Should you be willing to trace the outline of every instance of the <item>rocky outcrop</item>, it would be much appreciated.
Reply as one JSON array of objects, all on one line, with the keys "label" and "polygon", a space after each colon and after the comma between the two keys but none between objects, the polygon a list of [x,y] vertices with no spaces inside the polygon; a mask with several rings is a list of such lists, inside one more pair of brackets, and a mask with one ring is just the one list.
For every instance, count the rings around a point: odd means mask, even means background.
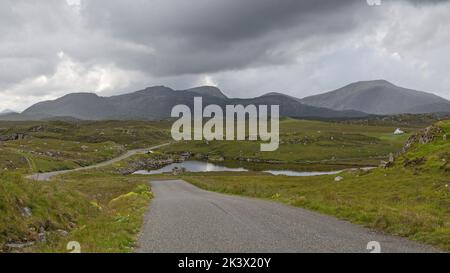
[{"label": "rocky outcrop", "polygon": [[119,169],[118,172],[125,175],[127,174],[131,174],[139,170],[145,170],[158,169],[170,164],[174,163],[181,162],[187,159],[189,157],[182,157],[178,156],[168,155],[162,156],[143,158],[133,161],[128,164],[127,167]]},{"label": "rocky outcrop", "polygon": [[441,136],[444,132],[444,131],[441,127],[434,125],[432,125],[420,131],[420,132],[409,137],[404,146],[401,152],[401,155],[405,153],[417,144],[427,144],[439,138],[441,138]]},{"label": "rocky outcrop", "polygon": [[12,133],[14,134],[4,135],[0,135],[0,141],[7,141],[20,140],[29,138],[30,136],[24,133]]},{"label": "rocky outcrop", "polygon": [[410,158],[405,158],[403,165],[405,167],[415,167],[421,165],[423,165],[426,161],[427,160],[423,157],[416,157],[418,158],[408,159]]},{"label": "rocky outcrop", "polygon": [[186,170],[184,167],[179,168],[181,167],[174,167],[172,170],[172,175],[177,176],[182,174],[187,171]]}]

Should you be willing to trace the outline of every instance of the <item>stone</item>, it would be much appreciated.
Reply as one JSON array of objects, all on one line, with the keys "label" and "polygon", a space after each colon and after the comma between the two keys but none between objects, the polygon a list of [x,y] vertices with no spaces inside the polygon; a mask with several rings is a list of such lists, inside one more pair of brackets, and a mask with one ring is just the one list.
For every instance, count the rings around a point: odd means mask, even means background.
[{"label": "stone", "polygon": [[390,163],[394,162],[394,157],[393,153],[390,153],[389,156],[389,162],[392,162]]},{"label": "stone", "polygon": [[38,233],[38,242],[46,242],[47,240],[46,232],[45,231],[43,232]]},{"label": "stone", "polygon": [[339,182],[343,180],[343,177],[339,176],[335,177],[334,180],[335,182]]},{"label": "stone", "polygon": [[60,235],[63,237],[64,237],[68,236],[69,232],[65,230],[59,229],[57,231],[59,234]]},{"label": "stone", "polygon": [[35,244],[32,242],[27,242],[25,243],[11,243],[5,244],[5,247],[11,249],[20,249],[32,246],[33,245]]},{"label": "stone", "polygon": [[419,157],[415,158],[411,158],[413,159],[407,158],[405,158],[403,164],[404,167],[412,167],[421,165],[425,163],[426,161],[425,157]]},{"label": "stone", "polygon": [[172,175],[175,175],[176,176],[181,174],[187,170],[184,168],[180,168],[176,167],[172,169]]},{"label": "stone", "polygon": [[393,161],[381,161],[380,165],[378,166],[381,168],[388,168],[393,166]]},{"label": "stone", "polygon": [[21,213],[23,217],[28,218],[32,216],[32,212],[30,208],[29,207],[25,207],[21,209]]},{"label": "stone", "polygon": [[27,134],[23,133],[13,133],[15,134],[7,135],[1,135],[0,137],[0,141],[6,141],[21,140],[29,138],[29,136]]}]

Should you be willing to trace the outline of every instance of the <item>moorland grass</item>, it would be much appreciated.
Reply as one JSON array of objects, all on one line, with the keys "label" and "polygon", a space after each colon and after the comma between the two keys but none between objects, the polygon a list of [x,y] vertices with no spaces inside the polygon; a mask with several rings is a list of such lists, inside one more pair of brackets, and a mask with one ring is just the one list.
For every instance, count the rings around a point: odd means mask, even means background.
[{"label": "moorland grass", "polygon": [[[138,233],[142,224],[144,213],[147,209],[152,196],[148,182],[148,178],[143,177],[125,176],[102,172],[87,172],[73,173],[58,177],[50,182],[40,182],[23,179],[20,174],[2,173],[0,179],[0,251],[12,251],[4,246],[8,243],[19,243],[34,242],[33,246],[17,250],[28,252],[69,252],[66,248],[67,242],[76,241],[80,243],[82,252],[131,252],[136,242]],[[39,233],[45,230],[46,237],[45,241],[39,241]],[[24,208],[30,209],[31,216],[23,215]],[[67,231],[67,235],[63,235],[60,231]]]},{"label": "moorland grass", "polygon": [[328,122],[283,118],[280,122],[280,144],[279,149],[273,152],[260,152],[260,142],[248,141],[184,141],[161,148],[162,151],[173,153],[190,152],[208,157],[222,157],[226,160],[249,160],[280,161],[284,163],[305,164],[323,164],[338,165],[342,164],[349,165],[378,165],[381,159],[387,158],[389,154],[400,150],[408,136],[417,129],[413,128],[403,128],[408,134],[400,135],[392,135],[396,127],[347,124],[336,122]]}]

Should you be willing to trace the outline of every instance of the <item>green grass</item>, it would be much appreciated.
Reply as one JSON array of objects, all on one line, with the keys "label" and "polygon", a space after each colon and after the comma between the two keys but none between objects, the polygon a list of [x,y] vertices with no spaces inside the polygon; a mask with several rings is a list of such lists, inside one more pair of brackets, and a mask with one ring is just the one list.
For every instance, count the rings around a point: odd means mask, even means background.
[{"label": "green grass", "polygon": [[[376,165],[390,153],[400,150],[409,134],[394,136],[393,133],[396,127],[390,126],[373,126],[304,120],[284,118],[280,123],[280,146],[278,150],[273,152],[260,152],[260,143],[249,141],[184,141],[161,149],[166,152],[177,153],[189,151],[195,153],[204,158],[221,156],[228,160],[279,161],[283,163],[308,164],[349,165]],[[406,128],[406,132],[414,132],[415,128]]]},{"label": "green grass", "polygon": [[94,143],[113,142],[128,149],[143,148],[165,142],[170,138],[170,129],[171,123],[168,121],[84,121],[74,122],[52,121],[4,122],[0,121],[0,135],[6,135],[19,132],[24,133],[34,138],[47,139],[53,139],[76,142],[89,143]]},{"label": "green grass", "polygon": [[[169,139],[170,123],[164,122],[122,121],[82,122],[38,121],[34,122],[0,122],[0,135],[6,136],[21,133],[26,135],[27,139],[0,142],[0,251],[10,251],[3,246],[8,243],[18,243],[35,242],[34,246],[20,251],[47,252],[66,252],[67,241],[80,241],[83,252],[128,252],[132,250],[144,213],[148,206],[151,196],[147,178],[139,177],[123,176],[104,169],[97,171],[78,173],[71,173],[48,182],[26,181],[21,175],[37,172],[45,172],[75,168],[90,165],[107,160],[122,154],[125,150],[150,146],[165,142]],[[38,243],[39,230],[46,230],[47,238],[46,243]],[[33,216],[27,217],[22,215],[23,208],[30,208]],[[62,236],[58,230],[70,231],[67,237]]]},{"label": "green grass", "polygon": [[[3,245],[10,243],[36,242],[32,247],[20,250],[27,252],[67,252],[66,246],[69,241],[78,241],[81,245],[81,252],[131,252],[137,239],[137,235],[142,224],[143,216],[152,197],[147,178],[143,177],[122,176],[104,172],[84,172],[68,174],[50,182],[40,182],[25,180],[18,174],[0,174],[0,249],[6,250]],[[46,242],[37,242],[38,234],[43,228],[48,236]],[[32,217],[22,216],[22,211],[26,206],[32,210]],[[66,236],[62,236],[59,230],[64,230],[70,233]]]},{"label": "green grass", "polygon": [[[348,124],[340,122],[328,122],[282,118],[280,124],[281,143],[278,151],[260,153],[260,143],[247,141],[213,141],[208,143],[200,141],[181,142],[161,149],[169,153],[178,153],[188,151],[196,153],[200,158],[219,158],[224,157],[226,161],[279,161],[286,164],[292,164],[316,168],[321,165],[325,169],[332,169],[360,165],[376,165],[390,153],[399,150],[408,135],[396,136],[392,134],[396,127],[384,125],[374,126],[359,124]],[[19,132],[26,133],[31,139],[5,142],[3,146],[25,158],[26,164],[20,158],[16,164],[19,170],[26,170],[27,164],[31,166],[33,172],[66,169],[88,165],[114,157],[123,150],[144,147],[170,141],[170,121],[155,122],[133,121],[71,122],[52,121],[50,122],[0,122],[0,127],[4,127],[0,134],[5,135]],[[417,128],[401,127],[409,133]]]},{"label": "green grass", "polygon": [[[25,251],[48,252],[67,252],[66,245],[69,241],[79,241],[83,252],[131,252],[142,223],[143,215],[152,197],[148,183],[149,176],[122,176],[116,171],[127,167],[134,162],[168,154],[138,155],[102,169],[66,174],[46,183],[24,180],[20,174],[75,168],[106,160],[128,149],[145,147],[169,141],[170,122],[117,121],[95,122],[0,122],[0,134],[5,135],[23,131],[31,138],[0,143],[0,252],[6,242],[36,241],[40,229],[45,229],[48,236],[46,243],[38,243]],[[181,176],[186,180],[205,189],[262,198],[315,210],[450,250],[449,162],[450,143],[440,138],[428,145],[419,145],[397,160],[392,168],[363,172],[350,172],[343,174],[345,180],[334,183],[334,176],[308,177],[277,177],[257,172],[237,173],[188,173]],[[355,122],[328,122],[299,120],[283,118],[281,122],[281,146],[277,152],[261,153],[257,142],[183,142],[161,149],[165,153],[194,152],[200,158],[225,159],[225,165],[242,165],[258,171],[262,168],[279,169],[285,168],[302,170],[337,169],[358,165],[375,165],[388,154],[400,150],[407,137],[416,131],[417,127],[402,126],[408,134],[395,137],[392,133],[401,121],[378,121],[376,126]],[[283,164],[246,163],[247,159],[270,160],[279,161]],[[22,209],[28,206],[32,211],[32,217],[22,216]],[[450,133],[450,122],[441,122],[440,126]],[[68,237],[60,235],[59,229],[69,231]],[[175,178],[161,174],[158,178]]]},{"label": "green grass", "polygon": [[17,172],[26,172],[30,170],[32,168],[25,157],[20,153],[13,149],[6,148],[2,145],[0,143],[0,172],[10,171]]},{"label": "green grass", "polygon": [[[38,232],[42,228],[54,231],[58,229],[69,229],[71,224],[77,221],[80,215],[88,213],[91,208],[88,201],[83,198],[78,192],[72,192],[53,183],[44,183],[24,180],[19,174],[3,173],[0,176],[0,247],[9,242],[16,242],[33,241],[37,240]],[[32,212],[32,217],[27,217],[22,215],[23,208],[30,208]]]},{"label": "green grass", "polygon": [[90,165],[110,159],[117,156],[126,150],[149,147],[158,144],[168,142],[170,138],[170,125],[168,121],[155,122],[135,121],[64,122],[60,121],[6,122],[0,122],[0,135],[12,135],[16,133],[24,133],[27,137],[26,139],[0,142],[0,170],[9,171],[15,171],[24,173],[45,172],[76,168]]},{"label": "green grass", "polygon": [[364,175],[353,173],[343,174],[344,180],[338,183],[334,181],[334,176],[326,176],[306,178],[302,177],[282,177],[249,175],[233,176],[224,175],[192,176],[182,177],[187,181],[204,189],[225,193],[242,195],[272,200],[295,206],[303,207],[339,217],[360,224],[435,245],[450,251],[450,216],[449,212],[450,200],[449,192],[445,185],[449,182],[443,176],[435,175],[414,175],[412,171],[402,172],[377,170]]},{"label": "green grass", "polygon": [[9,141],[3,144],[4,147],[19,154],[27,159],[30,163],[33,172],[45,172],[66,169],[70,169],[82,166],[86,166],[101,162],[117,156],[121,154],[125,151],[123,147],[113,142],[91,143],[86,143],[53,139],[48,139],[32,138],[23,140]]},{"label": "green grass", "polygon": [[147,178],[116,175],[105,173],[86,172],[84,173],[73,173],[62,177],[54,183],[63,183],[69,190],[81,192],[97,210],[94,215],[88,215],[81,217],[79,227],[71,232],[67,238],[54,244],[44,246],[41,250],[46,251],[53,251],[60,252],[65,250],[67,241],[76,241],[80,243],[82,252],[131,252],[135,245],[136,240],[142,224],[144,214],[147,209],[152,196]]}]

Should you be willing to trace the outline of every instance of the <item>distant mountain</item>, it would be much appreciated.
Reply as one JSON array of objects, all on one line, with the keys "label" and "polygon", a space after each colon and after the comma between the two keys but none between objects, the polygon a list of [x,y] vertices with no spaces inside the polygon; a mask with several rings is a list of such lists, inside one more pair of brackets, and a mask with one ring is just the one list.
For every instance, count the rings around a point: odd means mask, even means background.
[{"label": "distant mountain", "polygon": [[248,99],[231,99],[227,104],[241,104],[246,105],[250,104],[261,105],[280,105],[280,116],[294,117],[305,118],[349,118],[362,117],[369,116],[365,113],[361,112],[352,110],[338,111],[326,108],[310,106],[302,103],[296,98],[288,96],[283,94],[275,93],[270,93],[256,98]]},{"label": "distant mountain", "polygon": [[113,106],[107,98],[101,97],[93,93],[72,93],[52,101],[46,101],[40,102],[30,107],[21,114],[28,117],[36,116],[40,119],[46,119],[57,116],[73,117],[79,119],[87,119],[98,120],[106,117],[115,115],[115,110]]},{"label": "distant mountain", "polygon": [[70,116],[55,116],[44,114],[36,114],[38,115],[32,114],[24,114],[13,112],[15,113],[12,113],[0,114],[0,121],[20,121],[41,120],[48,120],[69,121],[75,121],[80,120]]},{"label": "distant mountain", "polygon": [[421,113],[444,112],[450,112],[450,101],[436,95],[424,92],[399,87],[391,83],[384,80],[377,80],[373,81],[364,81],[353,83],[333,91],[318,95],[307,97],[300,101],[311,106],[330,108],[336,110],[353,110],[360,111],[372,114],[385,115],[404,113]]},{"label": "distant mountain", "polygon": [[5,109],[5,110],[0,111],[0,115],[6,115],[14,114],[18,113],[14,111],[9,109]]},{"label": "distant mountain", "polygon": [[267,94],[262,95],[262,97],[277,96],[283,96],[290,99],[294,100],[298,102],[301,102],[301,99],[295,97],[280,93],[276,92],[271,92],[269,93],[265,93]]},{"label": "distant mountain", "polygon": [[222,93],[222,92],[219,88],[212,86],[200,86],[202,87],[197,87],[185,90],[183,91],[188,91],[196,93],[201,95],[205,95],[212,96],[224,99],[228,98],[227,97],[226,95]]},{"label": "distant mountain", "polygon": [[101,97],[92,93],[75,93],[69,94],[55,100],[40,102],[27,109],[22,113],[7,118],[15,120],[54,119],[60,117],[84,120],[103,120],[112,119],[125,120],[129,119],[152,120],[169,118],[172,107],[178,104],[185,104],[192,108],[194,97],[199,96],[203,97],[203,105],[216,104],[222,106],[233,104],[280,105],[280,115],[284,116],[306,118],[329,118],[364,117],[368,114],[352,110],[348,111],[339,111],[306,105],[291,97],[274,93],[251,99],[234,99],[226,97],[218,88],[206,86],[183,90],[176,90],[163,86],[154,86],[143,90],[127,94],[109,97]]},{"label": "distant mountain", "polygon": [[420,105],[409,109],[408,113],[450,113],[450,102],[448,101],[442,101],[444,102],[440,102],[429,104]]}]

